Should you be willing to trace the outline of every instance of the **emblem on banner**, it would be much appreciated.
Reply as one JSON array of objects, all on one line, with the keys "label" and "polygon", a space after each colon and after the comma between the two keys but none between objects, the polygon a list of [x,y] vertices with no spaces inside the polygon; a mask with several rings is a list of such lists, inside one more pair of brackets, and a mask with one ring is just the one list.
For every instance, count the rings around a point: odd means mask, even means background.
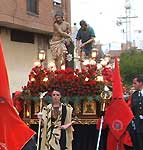
[{"label": "emblem on banner", "polygon": [[113,120],[112,127],[114,130],[122,130],[123,128],[123,123],[119,120],[115,120],[114,122]]}]

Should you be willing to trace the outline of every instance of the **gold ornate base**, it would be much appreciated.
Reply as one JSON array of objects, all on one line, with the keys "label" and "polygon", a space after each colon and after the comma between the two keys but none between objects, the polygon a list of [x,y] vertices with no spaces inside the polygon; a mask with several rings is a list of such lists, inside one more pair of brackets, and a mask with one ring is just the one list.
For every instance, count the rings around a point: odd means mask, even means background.
[{"label": "gold ornate base", "polygon": [[[77,123],[76,121],[75,124],[87,125],[94,124],[98,123],[97,122],[98,118],[94,119],[78,119]],[[37,119],[24,119],[24,121],[27,125],[34,124],[38,124],[39,122],[39,120]]]},{"label": "gold ornate base", "polygon": [[[99,119],[100,103],[97,102],[93,100],[89,101],[87,100],[83,100],[82,102],[78,103],[74,103],[73,108],[73,120],[77,121],[76,122],[76,124],[96,124],[98,117]],[[38,124],[39,122],[39,121],[36,115],[39,111],[39,102],[36,102],[28,103],[28,100],[27,103],[23,106],[25,106],[24,112],[24,116],[23,120],[24,120],[26,124],[30,125],[31,124]],[[27,116],[27,107],[29,111],[30,110],[29,114],[31,114]]]}]

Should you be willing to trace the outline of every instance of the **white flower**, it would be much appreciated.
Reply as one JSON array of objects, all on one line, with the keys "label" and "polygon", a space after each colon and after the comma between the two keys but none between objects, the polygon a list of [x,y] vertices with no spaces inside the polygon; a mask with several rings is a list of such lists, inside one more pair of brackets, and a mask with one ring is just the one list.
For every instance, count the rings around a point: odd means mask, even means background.
[{"label": "white flower", "polygon": [[73,58],[72,54],[69,53],[66,58],[68,62],[69,60],[69,62],[72,61]]}]

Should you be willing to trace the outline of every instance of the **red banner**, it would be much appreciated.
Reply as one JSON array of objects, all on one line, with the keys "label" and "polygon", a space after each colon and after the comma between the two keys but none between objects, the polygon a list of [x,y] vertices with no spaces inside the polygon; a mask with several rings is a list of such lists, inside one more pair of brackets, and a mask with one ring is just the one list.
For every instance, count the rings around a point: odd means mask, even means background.
[{"label": "red banner", "polygon": [[112,94],[112,100],[110,105],[109,105],[107,110],[105,114],[106,121],[114,137],[118,140],[119,140],[125,131],[128,125],[131,121],[133,118],[133,114],[130,108],[125,101],[123,95],[123,88],[120,73],[119,66],[117,58],[115,58],[115,68],[113,74]]},{"label": "red banner", "polygon": [[35,133],[35,132],[28,127],[21,119],[17,114],[15,110],[5,101],[2,101],[1,99],[0,106],[0,147],[2,147],[2,150],[20,150],[31,138]]},{"label": "red banner", "polygon": [[21,150],[21,149],[31,138],[31,137],[36,133],[32,130],[23,122],[14,109],[13,106],[12,100],[10,94],[9,84],[6,67],[3,54],[1,40],[0,42],[0,149],[3,150]]}]

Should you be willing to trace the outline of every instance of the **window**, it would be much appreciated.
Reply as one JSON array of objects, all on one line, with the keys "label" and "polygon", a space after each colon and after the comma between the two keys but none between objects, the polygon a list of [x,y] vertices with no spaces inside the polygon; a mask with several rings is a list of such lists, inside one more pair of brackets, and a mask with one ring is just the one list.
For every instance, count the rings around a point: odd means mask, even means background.
[{"label": "window", "polygon": [[61,0],[53,0],[53,4],[56,5],[60,5],[61,4]]},{"label": "window", "polygon": [[40,0],[27,0],[27,11],[35,14],[38,14],[38,1]]},{"label": "window", "polygon": [[34,33],[30,32],[23,31],[19,30],[13,30],[15,29],[11,30],[11,41],[13,41],[25,43],[30,43],[34,44]]},{"label": "window", "polygon": [[61,3],[61,0],[52,0],[57,3]]},{"label": "window", "polygon": [[48,46],[48,37],[43,35],[37,35],[38,46],[38,50],[47,50]]}]

